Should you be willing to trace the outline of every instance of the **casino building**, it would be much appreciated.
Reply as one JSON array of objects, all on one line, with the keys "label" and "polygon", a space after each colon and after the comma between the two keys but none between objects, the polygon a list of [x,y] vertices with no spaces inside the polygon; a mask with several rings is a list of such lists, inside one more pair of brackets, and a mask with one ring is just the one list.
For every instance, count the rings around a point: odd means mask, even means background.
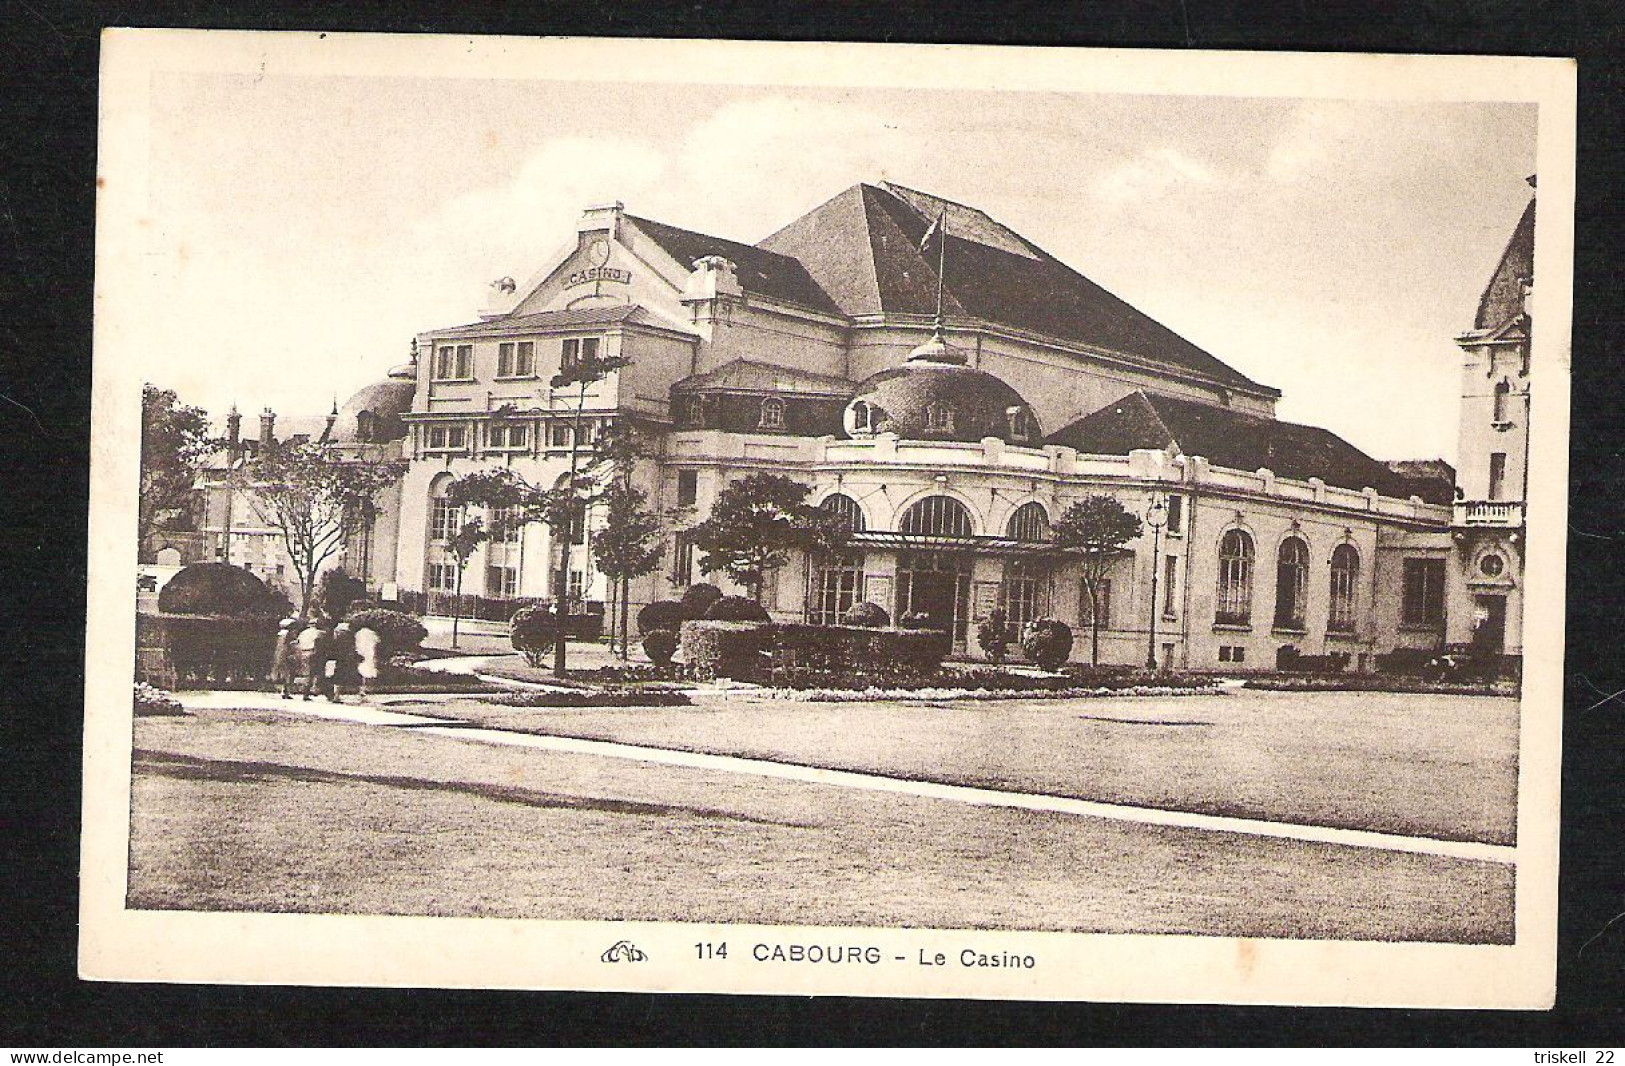
[{"label": "casino building", "polygon": [[[1326,430],[1276,419],[1279,394],[1164,327],[978,209],[889,183],[854,186],[752,246],[628,214],[619,203],[587,208],[572,239],[522,284],[503,278],[478,321],[419,333],[414,363],[350,400],[327,432],[355,447],[387,444],[411,465],[365,545],[364,573],[381,591],[432,611],[444,609],[457,574],[445,546],[463,518],[444,498],[453,478],[502,465],[539,484],[558,484],[571,458],[612,424],[635,424],[659,449],[637,472],[655,507],[672,515],[666,566],[632,585],[632,605],[676,596],[701,576],[688,534],[729,480],[756,470],[789,474],[813,487],[815,500],[851,522],[847,551],[797,560],[767,582],[764,603],[780,619],[832,620],[856,601],[931,615],[974,651],[974,622],[999,605],[1016,621],[1052,615],[1086,632],[1090,610],[1076,566],[1048,546],[1049,525],[1076,499],[1104,492],[1151,521],[1113,564],[1101,611],[1101,660],[1207,669],[1273,668],[1283,655],[1347,653],[1351,669],[1369,668],[1378,653],[1468,646],[1518,656],[1530,323],[1523,307],[1533,276],[1533,202],[1516,228],[1461,345],[1461,472],[1439,461],[1381,462]],[[463,575],[480,613],[505,618],[516,600],[545,599],[567,552],[570,597],[601,603],[611,590],[590,564],[595,515],[575,544],[559,544],[539,523],[482,548]],[[625,357],[629,363],[579,397],[549,385],[558,369],[593,353]]]}]

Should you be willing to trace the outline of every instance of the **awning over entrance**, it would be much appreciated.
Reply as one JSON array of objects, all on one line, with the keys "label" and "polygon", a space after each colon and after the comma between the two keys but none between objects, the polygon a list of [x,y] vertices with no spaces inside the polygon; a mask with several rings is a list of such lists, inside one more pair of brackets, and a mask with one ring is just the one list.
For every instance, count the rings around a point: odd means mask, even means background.
[{"label": "awning over entrance", "polygon": [[958,552],[970,554],[1032,557],[1062,559],[1072,553],[1051,543],[1018,540],[1013,538],[986,536],[969,536],[961,537],[869,530],[848,534],[848,546],[857,549],[870,548],[900,550]]}]

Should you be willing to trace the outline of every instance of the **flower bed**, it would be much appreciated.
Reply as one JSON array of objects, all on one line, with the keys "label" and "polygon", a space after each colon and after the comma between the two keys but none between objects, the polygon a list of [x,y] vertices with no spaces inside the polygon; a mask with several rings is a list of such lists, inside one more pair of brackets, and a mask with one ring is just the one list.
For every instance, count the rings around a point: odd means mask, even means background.
[{"label": "flower bed", "polygon": [[503,706],[527,708],[656,707],[687,706],[693,703],[686,694],[678,691],[649,689],[574,689],[565,691],[538,691],[506,693],[482,702]]},{"label": "flower bed", "polygon": [[1363,691],[1426,694],[1445,694],[1516,697],[1519,693],[1518,683],[1506,680],[1471,682],[1434,681],[1416,677],[1406,677],[1383,674],[1344,674],[1346,675],[1276,676],[1253,677],[1244,681],[1244,687],[1262,691],[1299,692],[1343,691]]},{"label": "flower bed", "polygon": [[1071,686],[1045,689],[1013,689],[946,687],[870,687],[862,689],[822,688],[765,690],[760,694],[768,698],[802,702],[927,701],[1068,699],[1078,698],[1139,696],[1160,697],[1216,694],[1221,690],[1213,683],[1188,685],[1190,684],[1132,684],[1119,687],[1098,686],[1086,687]]},{"label": "flower bed", "polygon": [[182,704],[167,693],[145,682],[138,682],[134,684],[133,705],[134,714],[138,716],[180,716],[185,714]]},{"label": "flower bed", "polygon": [[840,672],[805,670],[775,670],[771,687],[796,690],[891,691],[942,690],[1013,693],[1022,695],[1108,691],[1137,689],[1214,691],[1217,682],[1212,678],[1161,673],[1132,668],[1078,668],[1063,674],[1037,675],[984,667],[966,670],[946,669],[922,676],[899,670],[868,672]]}]

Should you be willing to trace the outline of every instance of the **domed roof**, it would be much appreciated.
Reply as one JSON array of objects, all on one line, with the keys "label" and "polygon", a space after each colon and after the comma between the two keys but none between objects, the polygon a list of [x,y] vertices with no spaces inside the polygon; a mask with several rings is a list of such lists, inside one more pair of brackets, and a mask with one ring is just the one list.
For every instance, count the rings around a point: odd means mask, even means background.
[{"label": "domed roof", "polygon": [[393,370],[388,378],[365,386],[350,397],[339,410],[328,440],[341,444],[380,443],[402,439],[408,430],[400,415],[410,410],[415,390],[415,380]]},{"label": "domed roof", "polygon": [[991,436],[1012,444],[1029,445],[1042,439],[1042,434],[1027,402],[1014,388],[990,373],[963,365],[954,353],[940,343],[927,342],[915,351],[904,365],[877,372],[859,384],[845,416],[848,436],[861,436],[881,432],[894,432],[905,439],[975,442]]}]

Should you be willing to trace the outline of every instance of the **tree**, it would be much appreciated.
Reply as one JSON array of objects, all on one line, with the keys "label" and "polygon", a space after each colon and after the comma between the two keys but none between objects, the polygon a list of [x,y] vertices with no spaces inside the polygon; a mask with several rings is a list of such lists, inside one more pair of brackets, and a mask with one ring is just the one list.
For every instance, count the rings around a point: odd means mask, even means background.
[{"label": "tree", "polygon": [[480,519],[476,518],[464,522],[446,544],[446,550],[455,562],[455,575],[453,625],[451,647],[458,647],[463,577],[469,560],[480,545],[490,538]]},{"label": "tree", "polygon": [[1141,534],[1141,519],[1127,510],[1111,495],[1095,494],[1074,502],[1052,526],[1051,540],[1079,560],[1084,586],[1089,598],[1091,635],[1091,662],[1098,665],[1099,649],[1100,587],[1112,564],[1128,543]]},{"label": "tree", "polygon": [[629,587],[631,579],[650,573],[658,567],[665,549],[660,515],[646,507],[647,494],[617,476],[599,497],[605,509],[605,525],[592,542],[593,559],[598,570],[617,583],[619,600],[620,654],[622,659],[627,658],[629,623]]},{"label": "tree", "polygon": [[312,443],[286,443],[263,451],[254,461],[230,472],[228,479],[231,489],[244,495],[257,516],[279,534],[300,585],[300,612],[310,610],[315,580],[324,563],[341,549],[347,538],[365,528],[367,516],[374,513],[376,495],[404,475],[407,463],[400,461],[346,459],[331,445]]},{"label": "tree", "polygon": [[787,562],[792,551],[837,551],[846,532],[839,516],[805,502],[811,488],[792,479],[773,474],[752,474],[728,486],[718,497],[708,517],[691,529],[695,545],[701,549],[700,567],[705,572],[722,572],[748,589],[759,603],[766,574]]},{"label": "tree", "polygon": [[138,508],[139,544],[144,550],[148,537],[174,519],[175,513],[189,511],[192,502],[194,486],[208,456],[218,443],[210,437],[207,413],[201,408],[181,404],[176,393],[148,383],[143,389],[140,489]]},{"label": "tree", "polygon": [[632,484],[637,463],[651,453],[639,434],[628,426],[614,426],[602,434],[585,469],[599,487],[593,501],[605,507],[604,527],[592,540],[592,552],[596,568],[614,581],[619,613],[620,656],[625,660],[629,643],[629,592],[631,580],[653,572],[659,565],[667,543],[661,535],[661,516],[647,507],[647,495]]}]

